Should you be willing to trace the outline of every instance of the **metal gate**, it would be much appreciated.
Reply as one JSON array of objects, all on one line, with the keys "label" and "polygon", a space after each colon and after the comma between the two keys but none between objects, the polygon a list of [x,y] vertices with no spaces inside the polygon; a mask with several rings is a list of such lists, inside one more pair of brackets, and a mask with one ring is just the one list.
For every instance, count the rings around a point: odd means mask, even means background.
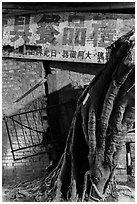
[{"label": "metal gate", "polygon": [[46,130],[44,124],[44,122],[42,118],[42,111],[45,109],[35,109],[37,110],[33,110],[16,114],[9,116],[5,116],[4,119],[7,130],[9,140],[12,154],[14,160],[17,160],[29,157],[36,155],[45,153],[47,152],[46,147],[42,145],[43,136]]},{"label": "metal gate", "polygon": [[[9,116],[6,116],[2,119],[4,119],[7,130],[9,140],[12,154],[13,156],[14,161],[34,156],[48,152],[49,148],[49,146],[58,144],[61,142],[66,140],[67,135],[61,135],[62,133],[60,134],[60,138],[57,137],[57,132],[55,136],[53,129],[54,128],[53,124],[48,124],[50,120],[46,120],[48,119],[47,113],[45,116],[45,113],[50,112],[55,112],[55,108],[59,113],[61,109],[65,110],[66,119],[70,123],[72,118],[70,116],[68,119],[68,111],[71,109],[75,110],[74,105],[77,101],[71,101],[64,103],[49,106],[45,108],[32,110],[23,112]],[[49,130],[50,128],[50,134],[47,134],[47,129]],[[61,116],[58,120],[62,120]],[[44,115],[43,117],[43,113],[44,111]]]}]

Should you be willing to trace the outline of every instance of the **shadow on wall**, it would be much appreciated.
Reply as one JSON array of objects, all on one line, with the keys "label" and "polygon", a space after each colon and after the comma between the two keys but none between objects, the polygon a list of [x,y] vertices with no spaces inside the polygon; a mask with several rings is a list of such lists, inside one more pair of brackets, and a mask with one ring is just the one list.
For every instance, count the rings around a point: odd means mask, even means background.
[{"label": "shadow on wall", "polygon": [[[23,131],[21,126],[17,123],[13,124],[13,122],[10,118],[9,121],[8,126],[12,141],[12,145],[15,149],[24,147],[24,145],[31,146],[32,142],[30,135],[30,133],[33,138],[33,143],[37,144],[39,142],[41,145],[39,147],[24,149],[15,152],[16,158],[20,158],[25,156],[27,154],[33,154],[42,150],[40,149],[44,148],[45,144],[47,145],[47,150],[49,151],[49,154],[46,153],[35,156],[29,157],[25,159],[14,161],[4,121],[3,121],[2,152],[3,160],[2,158],[3,166],[3,185],[16,184],[24,180],[32,180],[38,176],[42,176],[45,172],[45,170],[50,161],[48,160],[54,160],[55,164],[58,161],[64,149],[67,136],[76,105],[76,102],[83,89],[79,87],[75,88],[70,84],[67,85],[59,90],[54,92],[49,95],[47,112],[46,110],[47,102],[45,95],[34,100],[27,104],[22,108],[15,112],[10,117],[24,125],[29,126],[33,129],[40,131],[46,132],[48,126],[50,125],[51,134],[49,138],[46,138],[46,134],[37,134],[34,130],[29,130],[23,127]],[[34,114],[30,111],[42,108],[41,115],[37,113]],[[27,116],[29,120],[29,125],[27,122],[26,116],[23,112],[27,112]],[[52,147],[52,151],[48,147],[48,146]],[[26,141],[24,141],[24,136],[25,134]],[[35,117],[35,123],[33,122]],[[48,117],[48,122],[46,121]],[[42,122],[39,120],[42,119]],[[46,143],[43,143],[44,140]]]}]

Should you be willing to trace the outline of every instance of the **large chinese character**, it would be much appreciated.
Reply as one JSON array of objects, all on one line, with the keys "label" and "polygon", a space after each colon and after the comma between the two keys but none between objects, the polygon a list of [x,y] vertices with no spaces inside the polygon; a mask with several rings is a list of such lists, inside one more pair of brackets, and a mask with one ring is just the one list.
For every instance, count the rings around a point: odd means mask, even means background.
[{"label": "large chinese character", "polygon": [[11,36],[12,35],[16,35],[15,36],[11,38],[12,43],[13,42],[17,40],[21,37],[23,38],[24,42],[29,42],[29,40],[28,36],[31,36],[31,33],[29,31],[29,26],[30,16],[19,16],[15,17],[15,20],[14,31],[10,31]]},{"label": "large chinese character", "polygon": [[57,25],[59,24],[58,22],[60,18],[60,16],[56,15],[44,15],[38,23],[39,26],[37,30],[37,34],[39,34],[40,38],[40,39],[35,41],[38,43],[49,43],[53,45],[56,45],[57,43],[56,39],[56,35],[60,34],[59,33],[54,27],[53,24]]},{"label": "large chinese character", "polygon": [[113,41],[114,34],[116,33],[115,26],[116,28],[116,25],[114,21],[109,21],[107,22],[106,20],[99,23],[95,23],[92,25],[94,28],[94,30],[91,36],[89,37],[93,39],[93,46],[95,47],[99,46],[100,47],[106,47],[110,45]]},{"label": "large chinese character", "polygon": [[104,30],[106,29],[101,29],[101,40],[100,40],[98,45],[100,46],[98,47],[106,47],[111,46],[109,45],[113,43],[113,39],[114,33],[117,33],[115,32],[117,31],[108,29]]},{"label": "large chinese character", "polygon": [[81,45],[81,46],[85,46],[86,32],[86,28],[76,28],[74,33],[74,28],[64,28],[63,39],[63,45],[73,45],[73,41],[74,41],[74,45],[76,46]]},{"label": "large chinese character", "polygon": [[38,43],[47,43],[47,42],[53,45],[56,45],[57,43],[55,35],[58,35],[59,33],[57,30],[56,31],[52,25],[50,25],[46,26],[47,27],[43,26],[39,27],[37,32],[40,36],[40,39],[35,41]]},{"label": "large chinese character", "polygon": [[64,28],[63,39],[63,45],[72,45],[77,46],[82,45],[80,46],[85,46],[86,34],[87,29],[85,28],[80,28],[84,26],[84,22],[85,18],[84,16],[74,15],[70,15],[68,18],[68,26],[69,26],[71,27],[66,27]]}]

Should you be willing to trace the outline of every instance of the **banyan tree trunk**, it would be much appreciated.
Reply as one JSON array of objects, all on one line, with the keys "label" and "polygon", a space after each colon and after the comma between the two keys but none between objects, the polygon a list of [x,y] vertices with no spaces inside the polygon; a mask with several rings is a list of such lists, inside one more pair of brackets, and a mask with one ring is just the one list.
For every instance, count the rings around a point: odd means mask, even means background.
[{"label": "banyan tree trunk", "polygon": [[131,31],[117,40],[111,47],[111,52],[109,61],[106,64],[105,69],[98,74],[85,90],[79,99],[69,132],[66,144],[65,150],[56,168],[46,177],[44,182],[45,190],[44,201],[106,201],[114,190],[114,175],[122,145],[122,144],[127,133],[133,126],[134,121],[135,79],[135,67],[133,57],[135,40],[134,39],[134,30]]}]

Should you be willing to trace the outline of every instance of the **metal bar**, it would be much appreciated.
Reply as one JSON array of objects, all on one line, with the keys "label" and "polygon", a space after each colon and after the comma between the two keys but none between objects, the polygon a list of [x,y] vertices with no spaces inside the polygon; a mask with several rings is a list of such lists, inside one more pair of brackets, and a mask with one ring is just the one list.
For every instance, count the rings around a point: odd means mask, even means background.
[{"label": "metal bar", "polygon": [[34,144],[34,145],[23,147],[17,149],[11,150],[14,152],[19,151],[25,149],[31,148],[34,147],[42,145],[40,144]]},{"label": "metal bar", "polygon": [[[30,130],[30,127],[29,130],[32,143],[33,144],[34,144],[32,136],[31,132],[32,133],[31,131],[33,130]],[[28,126],[30,126],[28,118],[27,113],[25,115],[27,120]]]},{"label": "metal bar", "polygon": [[[24,139],[25,143],[26,147],[27,145],[26,140],[23,127],[21,124],[21,127]],[[18,115],[19,117],[19,119],[22,125],[22,121],[20,115]]]},{"label": "metal bar", "polygon": [[40,142],[40,139],[38,133],[37,127],[35,119],[34,112],[32,112],[34,122],[37,134],[39,142]]},{"label": "metal bar", "polygon": [[7,131],[10,144],[11,150],[13,157],[14,161],[15,159],[15,158],[13,150],[12,143],[10,136],[9,128],[8,127],[7,120],[4,116],[3,120],[4,119]]},{"label": "metal bar", "polygon": [[14,120],[12,120],[14,128],[17,141],[18,145],[19,148],[20,146],[20,144],[18,138],[16,126]]},{"label": "metal bar", "polygon": [[13,103],[16,103],[20,101],[27,96],[36,89],[47,81],[47,79],[42,79],[30,89],[24,94]]},{"label": "metal bar", "polygon": [[[36,109],[34,110],[28,111],[16,114],[11,115],[8,117],[10,117],[26,114],[24,113],[29,113],[38,111],[40,109]],[[47,109],[45,108],[41,108],[40,110]]]},{"label": "metal bar", "polygon": [[[23,127],[24,127],[33,131],[39,132],[40,133],[44,133],[41,131],[33,129],[30,127],[23,124],[12,118],[12,116],[9,116],[9,118],[13,120],[17,123]],[[18,114],[18,116],[19,116],[19,115]]]}]

